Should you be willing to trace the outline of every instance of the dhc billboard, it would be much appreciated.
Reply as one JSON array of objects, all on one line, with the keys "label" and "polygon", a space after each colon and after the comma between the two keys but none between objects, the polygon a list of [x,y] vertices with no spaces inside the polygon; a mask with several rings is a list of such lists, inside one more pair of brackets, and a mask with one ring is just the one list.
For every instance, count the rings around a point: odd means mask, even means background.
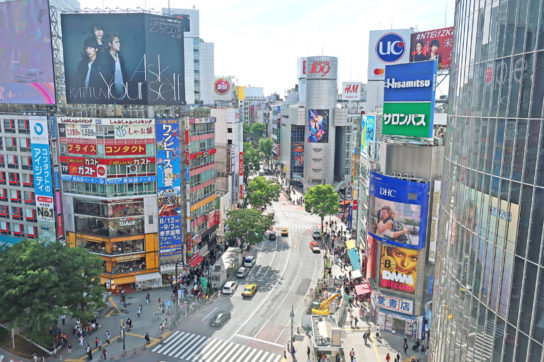
[{"label": "dhc billboard", "polygon": [[427,218],[430,182],[423,183],[403,180],[390,177],[371,171],[370,177],[369,220],[369,233],[375,238],[386,243],[412,249],[421,249],[425,247],[427,224]]}]

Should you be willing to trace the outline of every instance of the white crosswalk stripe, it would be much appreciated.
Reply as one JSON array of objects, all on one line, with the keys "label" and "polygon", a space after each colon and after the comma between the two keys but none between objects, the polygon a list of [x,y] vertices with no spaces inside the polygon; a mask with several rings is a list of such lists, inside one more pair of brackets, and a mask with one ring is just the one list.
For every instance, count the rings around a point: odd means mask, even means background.
[{"label": "white crosswalk stripe", "polygon": [[312,229],[319,225],[309,224],[293,224],[281,223],[277,223],[273,226],[277,229],[285,228],[292,229],[300,229],[307,230]]},{"label": "white crosswalk stripe", "polygon": [[193,333],[176,331],[162,342],[152,349],[153,352],[179,359],[183,361],[202,362],[279,362],[282,355],[258,349],[245,345],[237,344],[223,340],[216,339]]}]

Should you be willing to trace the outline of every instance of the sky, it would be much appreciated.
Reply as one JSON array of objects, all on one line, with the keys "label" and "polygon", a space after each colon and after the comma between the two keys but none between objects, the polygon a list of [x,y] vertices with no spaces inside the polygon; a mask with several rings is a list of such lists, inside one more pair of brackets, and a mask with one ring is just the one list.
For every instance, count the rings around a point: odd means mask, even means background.
[{"label": "sky", "polygon": [[[215,58],[215,76],[234,76],[236,85],[263,87],[265,94],[277,93],[282,97],[297,84],[297,61],[299,57],[322,55],[338,57],[338,84],[344,81],[367,81],[368,41],[369,30],[414,28],[421,31],[453,26],[454,0],[419,0],[415,1],[397,0],[226,0],[170,0],[170,8],[198,9],[200,13],[200,36],[205,42],[214,42]],[[168,7],[168,0],[115,0],[115,7],[135,9],[137,7],[158,10]],[[104,8],[104,0],[80,0],[82,9]]]}]

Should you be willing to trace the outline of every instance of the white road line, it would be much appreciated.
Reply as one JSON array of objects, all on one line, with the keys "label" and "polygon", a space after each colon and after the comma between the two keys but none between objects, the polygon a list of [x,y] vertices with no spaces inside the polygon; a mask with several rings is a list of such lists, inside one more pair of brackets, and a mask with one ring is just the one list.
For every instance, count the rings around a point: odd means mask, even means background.
[{"label": "white road line", "polygon": [[[214,351],[219,350],[228,342],[224,340],[219,340],[220,342],[219,344],[215,344],[212,349],[211,347],[210,349],[206,348],[207,349],[206,352],[202,353],[199,358],[200,358],[201,361],[207,360],[209,355],[212,353],[214,353]],[[198,358],[195,359],[195,360],[196,361]]]},{"label": "white road line", "polygon": [[194,340],[182,350],[179,352],[174,356],[175,358],[186,359],[186,356],[189,356],[192,352],[195,349],[201,346],[206,341],[207,337],[205,336],[199,336]]},{"label": "white road line", "polygon": [[269,357],[270,359],[270,355],[271,353],[267,351],[264,351],[264,353],[261,357],[261,362],[265,362]]},{"label": "white road line", "polygon": [[228,360],[231,356],[232,354],[238,350],[240,349],[238,348],[242,346],[241,345],[235,344],[235,347],[233,348],[225,354],[221,356],[222,359],[220,360],[224,361]]},{"label": "white road line", "polygon": [[235,346],[235,344],[228,342],[221,347],[223,348],[218,349],[212,354],[205,358],[206,361],[212,361],[213,359],[218,353],[227,351],[234,346]]},{"label": "white road line", "polygon": [[160,344],[156,346],[156,347],[152,349],[152,352],[156,352],[159,353],[158,350],[163,348],[168,344],[170,343],[168,342],[178,334],[180,333],[180,331],[176,331],[171,335],[164,341]]},{"label": "white road line", "polygon": [[242,353],[236,356],[232,356],[234,357],[229,362],[243,361],[244,360],[244,356],[252,350],[252,348],[248,346],[243,346],[242,350]]},{"label": "white road line", "polygon": [[244,336],[246,335],[235,334],[236,337],[244,338],[247,339],[271,345],[279,347],[284,347],[283,345],[279,344],[270,341],[259,339],[254,337]]},{"label": "white road line", "polygon": [[[251,320],[252,320],[255,314],[259,311],[261,311],[261,309],[264,304],[265,303],[269,301],[266,297],[253,312],[244,323],[240,325],[240,326],[231,336],[228,340],[231,341],[234,336],[235,335]],[[285,274],[287,267],[289,263],[285,263],[285,265],[281,275],[277,280],[276,284],[274,286],[271,290],[274,290],[277,286]],[[291,259],[290,258],[291,253],[292,249],[290,246],[289,248],[287,260]],[[275,258],[277,254],[277,248],[276,251],[273,256],[270,265],[272,265]],[[277,239],[276,241],[276,249],[277,247]],[[268,270],[271,271],[271,268]]]},{"label": "white road line", "polygon": [[276,354],[271,353],[271,354],[270,358],[265,362],[271,362],[278,358],[278,355]]},{"label": "white road line", "polygon": [[256,350],[259,352],[254,356],[256,357],[252,360],[255,361],[259,361],[260,354],[261,355],[264,351],[262,350]]},{"label": "white road line", "polygon": [[198,350],[194,352],[193,353],[193,354],[185,359],[190,360],[196,361],[199,357],[203,356],[206,351],[214,344],[221,341],[216,339],[210,338],[205,342],[205,346],[199,351]]},{"label": "white road line", "polygon": [[190,344],[198,335],[194,334],[187,334],[188,338],[182,338],[184,339],[172,347],[175,347],[169,350],[169,351],[163,353],[169,356],[173,356],[176,353],[181,349]]},{"label": "white road line", "polygon": [[252,347],[251,352],[246,358],[244,361],[251,361],[252,356],[259,350],[253,348]]},{"label": "white road line", "polygon": [[189,335],[185,332],[182,332],[182,333],[178,335],[174,338],[170,339],[170,341],[166,344],[162,350],[158,350],[157,353],[165,353],[166,351],[170,351],[177,343],[178,340],[183,339]]},{"label": "white road line", "polygon": [[218,308],[217,307],[213,309],[210,313],[205,316],[202,320],[203,321],[207,320],[213,313],[217,311]]}]

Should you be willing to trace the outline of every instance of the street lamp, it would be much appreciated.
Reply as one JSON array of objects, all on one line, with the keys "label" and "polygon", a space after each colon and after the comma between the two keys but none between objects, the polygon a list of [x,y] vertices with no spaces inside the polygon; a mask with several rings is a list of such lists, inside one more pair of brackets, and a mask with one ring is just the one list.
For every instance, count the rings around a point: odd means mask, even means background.
[{"label": "street lamp", "polygon": [[291,351],[292,351],[294,347],[293,348],[294,336],[294,307],[292,304],[292,309],[290,314],[291,320]]},{"label": "street lamp", "polygon": [[125,325],[124,327],[123,319],[121,319],[121,331],[123,346],[123,355],[124,357],[126,353],[125,338]]}]

